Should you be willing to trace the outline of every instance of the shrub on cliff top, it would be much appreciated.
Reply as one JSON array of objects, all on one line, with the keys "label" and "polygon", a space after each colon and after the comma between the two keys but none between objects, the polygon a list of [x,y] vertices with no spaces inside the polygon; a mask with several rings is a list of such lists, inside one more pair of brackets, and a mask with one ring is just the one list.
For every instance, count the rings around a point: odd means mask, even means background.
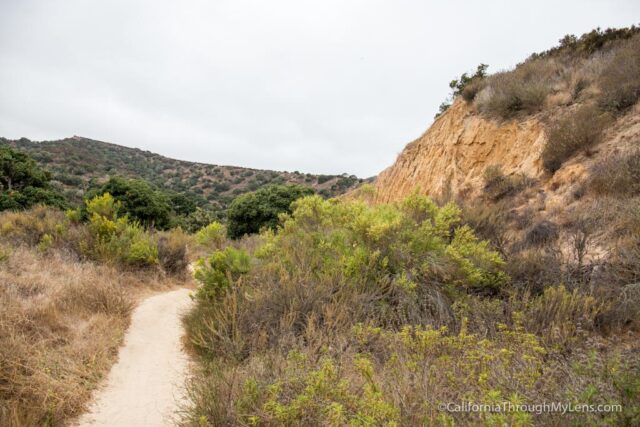
[{"label": "shrub on cliff top", "polygon": [[488,77],[483,92],[484,96],[478,98],[476,102],[479,111],[491,117],[502,119],[510,119],[522,115],[532,114],[541,110],[548,95],[551,91],[557,69],[556,65],[549,61],[537,60],[523,63],[519,65],[513,70],[494,74]]}]

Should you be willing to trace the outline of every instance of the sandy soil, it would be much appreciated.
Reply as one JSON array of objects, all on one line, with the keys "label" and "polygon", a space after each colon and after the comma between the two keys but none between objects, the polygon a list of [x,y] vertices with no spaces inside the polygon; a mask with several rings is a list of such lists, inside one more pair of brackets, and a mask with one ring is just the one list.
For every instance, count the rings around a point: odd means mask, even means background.
[{"label": "sandy soil", "polygon": [[109,374],[104,387],[98,390],[89,411],[79,419],[77,425],[82,426],[116,426],[120,427],[137,426],[172,426],[179,403],[184,399],[183,384],[187,374],[188,356],[182,351],[181,338],[183,331],[179,316],[190,306],[189,289],[180,289],[146,298],[133,312],[131,325],[126,334],[124,344],[120,351],[118,360]]}]

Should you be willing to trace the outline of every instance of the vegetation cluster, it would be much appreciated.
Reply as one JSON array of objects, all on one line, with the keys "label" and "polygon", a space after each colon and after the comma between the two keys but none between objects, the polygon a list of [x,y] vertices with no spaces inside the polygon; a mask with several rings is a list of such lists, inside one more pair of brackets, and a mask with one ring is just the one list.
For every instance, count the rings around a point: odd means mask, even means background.
[{"label": "vegetation cluster", "polygon": [[[191,344],[201,359],[201,368],[191,381],[189,391],[193,405],[185,412],[184,425],[501,425],[564,424],[566,415],[517,412],[507,414],[451,413],[437,409],[442,403],[469,400],[479,403],[548,401],[553,399],[594,404],[621,404],[623,412],[571,414],[571,423],[633,425],[639,421],[640,371],[639,359],[608,343],[607,329],[637,330],[639,316],[622,295],[598,283],[596,278],[577,274],[578,261],[555,259],[556,265],[546,265],[548,259],[536,256],[533,262],[547,273],[538,288],[524,283],[523,259],[504,254],[490,240],[482,240],[471,227],[470,215],[452,203],[441,205],[416,194],[398,204],[373,206],[361,201],[324,200],[312,195],[293,202],[290,214],[282,214],[276,231],[265,229],[261,234],[228,244],[200,260],[194,276],[200,283],[195,309],[184,318]],[[550,242],[543,226],[535,238]]]}]

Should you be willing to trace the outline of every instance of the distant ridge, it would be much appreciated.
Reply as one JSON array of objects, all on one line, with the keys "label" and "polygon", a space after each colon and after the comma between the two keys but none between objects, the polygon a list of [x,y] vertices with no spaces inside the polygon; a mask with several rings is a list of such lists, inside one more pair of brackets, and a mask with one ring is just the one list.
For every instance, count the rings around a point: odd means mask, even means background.
[{"label": "distant ridge", "polygon": [[5,144],[26,152],[52,172],[54,179],[71,201],[79,201],[84,193],[91,185],[106,181],[111,176],[116,175],[147,180],[159,187],[196,196],[201,206],[216,210],[223,210],[233,198],[240,194],[257,189],[267,184],[299,184],[311,187],[324,196],[331,197],[342,194],[354,188],[364,181],[353,175],[322,175],[264,170],[234,166],[217,165],[173,159],[145,150],[123,146],[75,135],[65,139],[49,141],[33,141],[26,138],[15,140],[0,138],[0,145]]}]

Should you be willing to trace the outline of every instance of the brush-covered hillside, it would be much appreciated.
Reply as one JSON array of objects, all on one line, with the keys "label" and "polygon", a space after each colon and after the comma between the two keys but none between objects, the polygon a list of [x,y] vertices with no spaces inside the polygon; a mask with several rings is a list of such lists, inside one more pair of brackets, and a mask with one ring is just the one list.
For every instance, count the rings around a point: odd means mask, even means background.
[{"label": "brush-covered hillside", "polygon": [[147,151],[75,136],[61,140],[36,142],[24,138],[17,140],[0,139],[0,145],[4,144],[26,152],[53,173],[53,179],[63,190],[68,199],[79,202],[87,189],[92,185],[102,183],[112,176],[120,176],[145,180],[161,188],[192,195],[198,200],[200,205],[221,213],[233,199],[240,194],[255,190],[269,184],[298,184],[310,187],[325,197],[334,197],[354,188],[363,181],[352,175],[316,175],[297,172],[283,172],[189,162],[169,158]]}]

